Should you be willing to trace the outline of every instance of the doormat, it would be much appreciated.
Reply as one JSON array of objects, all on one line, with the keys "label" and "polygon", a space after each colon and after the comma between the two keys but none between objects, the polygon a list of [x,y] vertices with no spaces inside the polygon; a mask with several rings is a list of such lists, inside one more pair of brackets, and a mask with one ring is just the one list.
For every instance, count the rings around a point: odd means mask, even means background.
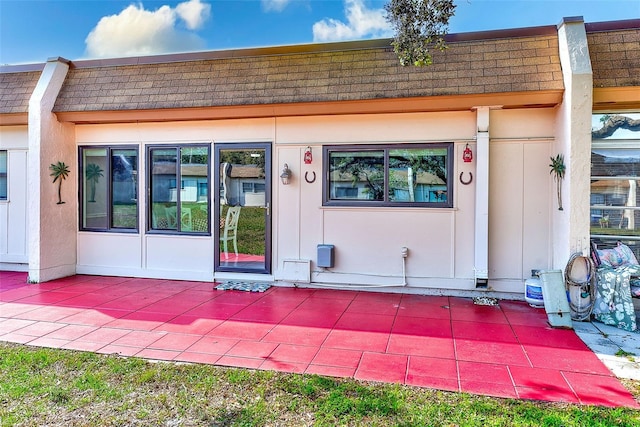
[{"label": "doormat", "polygon": [[263,292],[270,288],[272,284],[263,282],[241,281],[226,281],[221,283],[214,288],[220,290],[235,290],[253,292]]},{"label": "doormat", "polygon": [[479,305],[494,306],[498,305],[498,301],[497,298],[485,297],[475,297],[477,298],[473,298],[474,304]]}]

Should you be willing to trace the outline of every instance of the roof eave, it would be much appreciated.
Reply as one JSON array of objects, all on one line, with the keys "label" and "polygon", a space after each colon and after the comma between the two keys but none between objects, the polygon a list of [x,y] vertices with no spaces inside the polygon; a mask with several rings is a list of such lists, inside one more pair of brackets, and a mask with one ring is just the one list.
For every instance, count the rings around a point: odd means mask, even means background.
[{"label": "roof eave", "polygon": [[92,111],[71,111],[55,113],[59,121],[80,124],[152,122],[212,120],[295,116],[328,115],[411,113],[445,111],[468,111],[475,107],[486,105],[499,106],[505,109],[526,108],[546,108],[558,106],[562,102],[563,90],[546,90],[533,92],[520,92],[462,95],[450,95],[422,97],[345,101],[250,105],[205,107],[199,108],[178,108],[147,110]]},{"label": "roof eave", "polygon": [[640,86],[627,86],[625,87],[597,87],[593,89],[593,111],[601,112],[629,110],[630,111],[637,111],[640,107],[640,97],[637,95],[640,94]]},{"label": "roof eave", "polygon": [[0,126],[7,126],[24,125],[28,125],[28,112],[22,113],[0,113]]}]

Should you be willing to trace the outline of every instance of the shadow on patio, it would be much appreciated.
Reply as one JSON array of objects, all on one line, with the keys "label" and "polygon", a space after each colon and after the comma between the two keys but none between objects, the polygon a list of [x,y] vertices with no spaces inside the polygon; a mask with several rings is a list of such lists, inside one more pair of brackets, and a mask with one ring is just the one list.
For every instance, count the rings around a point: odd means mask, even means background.
[{"label": "shadow on patio", "polygon": [[573,331],[549,328],[545,310],[533,308],[523,302],[503,301],[497,306],[479,306],[467,298],[273,287],[262,293],[215,290],[213,283],[78,275],[41,284],[26,284],[26,273],[0,272],[0,341],[147,358],[353,378],[501,397],[567,402],[592,405],[640,407],[630,394]]}]

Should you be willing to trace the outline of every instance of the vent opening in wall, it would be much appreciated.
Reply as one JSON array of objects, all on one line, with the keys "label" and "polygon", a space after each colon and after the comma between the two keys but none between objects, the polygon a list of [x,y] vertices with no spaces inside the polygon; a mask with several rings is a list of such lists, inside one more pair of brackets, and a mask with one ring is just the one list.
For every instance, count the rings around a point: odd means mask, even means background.
[{"label": "vent opening in wall", "polygon": [[276,278],[283,281],[301,283],[310,283],[311,279],[311,261],[302,259],[285,259],[283,262],[282,270]]}]

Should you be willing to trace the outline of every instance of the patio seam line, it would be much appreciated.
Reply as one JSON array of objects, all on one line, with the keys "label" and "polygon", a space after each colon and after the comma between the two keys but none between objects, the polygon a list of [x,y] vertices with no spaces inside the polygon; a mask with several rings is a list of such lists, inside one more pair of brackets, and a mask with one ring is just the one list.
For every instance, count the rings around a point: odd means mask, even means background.
[{"label": "patio seam line", "polygon": [[582,404],[583,404],[582,400],[577,392],[574,387],[566,376],[564,371],[562,370],[559,371],[560,374],[567,384],[569,388],[575,396],[578,401]]},{"label": "patio seam line", "polygon": [[512,372],[511,370],[511,366],[507,365],[505,365],[505,367],[509,376],[511,382],[511,386],[512,386],[515,392],[516,396],[518,396],[517,386]]}]

